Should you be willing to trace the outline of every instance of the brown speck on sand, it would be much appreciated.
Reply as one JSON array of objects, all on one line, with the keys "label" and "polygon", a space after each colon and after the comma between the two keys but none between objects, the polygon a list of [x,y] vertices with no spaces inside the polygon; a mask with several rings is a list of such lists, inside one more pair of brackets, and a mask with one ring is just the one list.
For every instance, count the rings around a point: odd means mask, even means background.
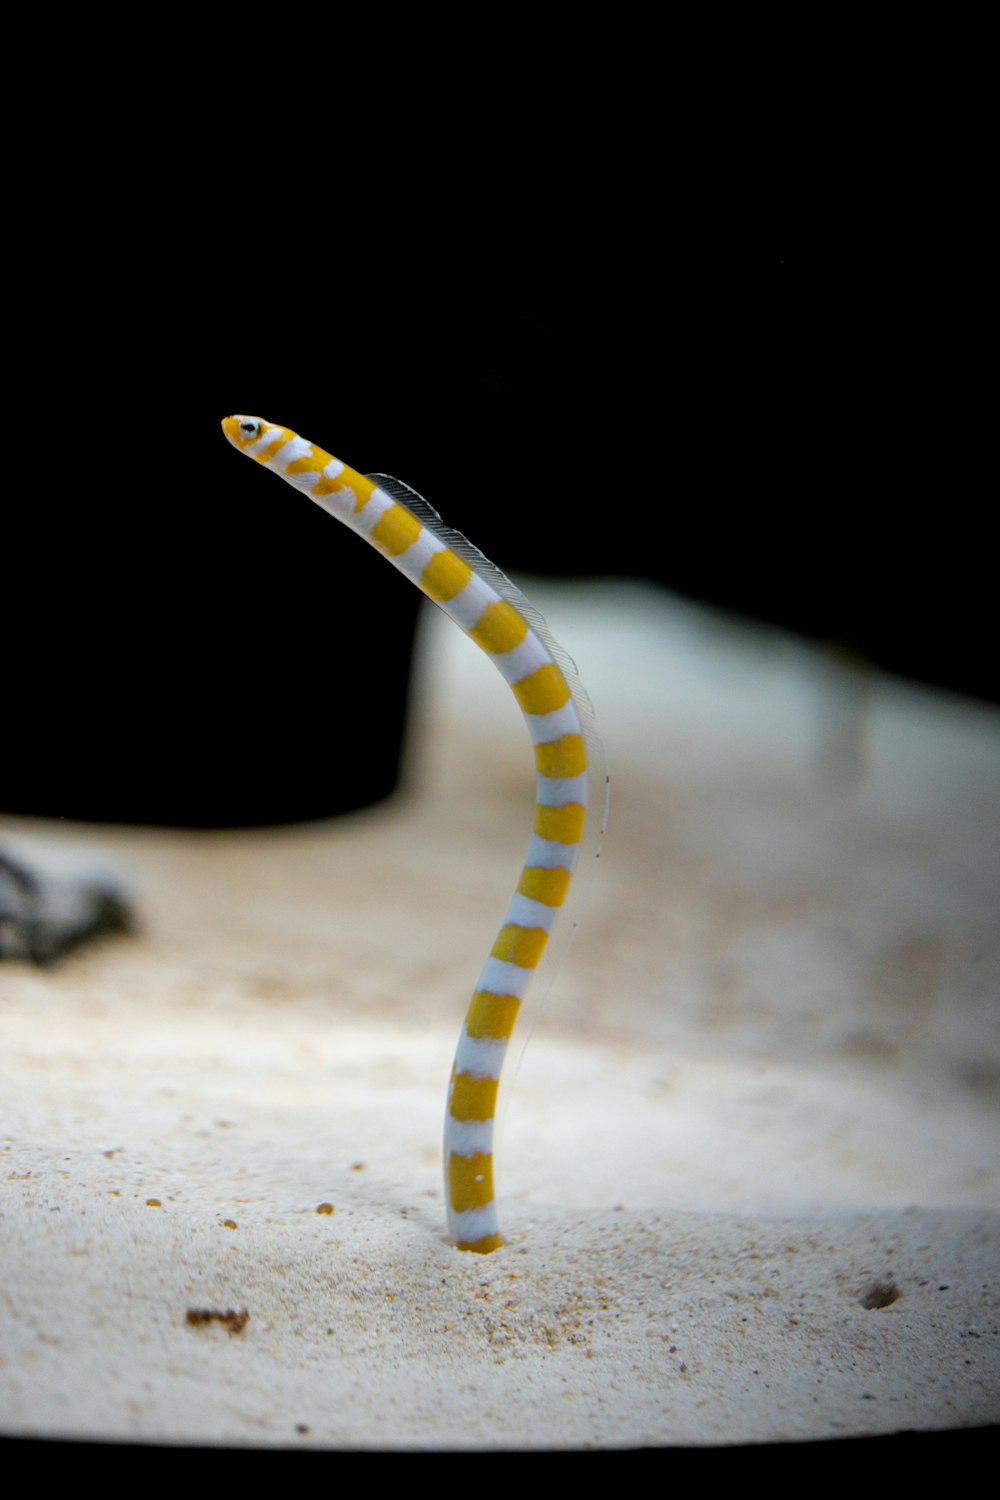
[{"label": "brown speck on sand", "polygon": [[215,1322],[223,1324],[231,1336],[242,1333],[251,1317],[246,1307],[238,1311],[231,1309],[224,1311],[214,1309],[203,1309],[189,1308],[186,1314],[186,1323],[190,1326],[202,1326]]}]

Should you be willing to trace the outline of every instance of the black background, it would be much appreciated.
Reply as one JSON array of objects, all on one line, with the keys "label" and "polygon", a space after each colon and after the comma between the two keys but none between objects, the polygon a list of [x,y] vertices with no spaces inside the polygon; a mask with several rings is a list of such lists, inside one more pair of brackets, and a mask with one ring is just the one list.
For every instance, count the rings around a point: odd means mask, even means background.
[{"label": "black background", "polygon": [[857,246],[822,255],[788,237],[718,236],[708,245],[682,244],[606,220],[531,244],[537,226],[503,218],[422,232],[353,218],[283,234],[271,204],[263,226],[234,204],[231,222],[172,229],[149,219],[64,283],[41,278],[24,307],[33,333],[19,348],[16,393],[8,415],[8,497],[3,566],[10,715],[0,799],[5,811],[197,825],[277,822],[345,809],[387,792],[394,780],[416,590],[341,526],[228,447],[218,422],[235,410],[286,423],[364,472],[392,472],[415,487],[500,566],[540,573],[637,576],[801,632],[889,670],[980,698],[995,698],[992,543],[985,533],[989,484],[974,462],[983,402],[961,353],[975,336],[976,286],[950,263],[864,254]]}]

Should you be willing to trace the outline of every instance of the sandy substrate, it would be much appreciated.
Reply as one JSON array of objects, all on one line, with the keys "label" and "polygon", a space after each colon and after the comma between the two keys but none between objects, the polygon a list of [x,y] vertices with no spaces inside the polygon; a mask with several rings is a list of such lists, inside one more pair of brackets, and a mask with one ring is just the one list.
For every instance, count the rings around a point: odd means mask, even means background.
[{"label": "sandy substrate", "polygon": [[996,911],[1000,812],[1000,719],[991,711],[869,674],[635,585],[535,590],[559,637],[571,643],[595,702],[614,777],[613,822],[569,953],[562,956],[524,1052],[500,1147],[500,1204],[507,1245],[491,1258],[460,1255],[444,1241],[439,1152],[445,1086],[463,1007],[519,869],[529,833],[532,781],[525,731],[503,682],[443,616],[428,618],[408,791],[382,808],[313,827],[213,836],[6,821],[0,835],[102,849],[129,867],[138,895],[142,933],[93,945],[54,970],[0,967],[0,1084],[4,1129],[0,1202],[0,1420],[3,1432],[171,1442],[363,1447],[597,1447],[754,1442],[979,1425],[1000,1417],[1000,982]]}]

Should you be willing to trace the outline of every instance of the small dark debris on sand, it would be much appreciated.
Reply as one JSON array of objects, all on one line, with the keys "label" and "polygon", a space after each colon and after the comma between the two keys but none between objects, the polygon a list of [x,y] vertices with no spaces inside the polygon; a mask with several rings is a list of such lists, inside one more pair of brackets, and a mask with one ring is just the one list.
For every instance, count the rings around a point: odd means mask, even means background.
[{"label": "small dark debris on sand", "polygon": [[231,1309],[224,1311],[216,1309],[203,1309],[189,1308],[186,1314],[186,1323],[191,1326],[202,1326],[216,1322],[225,1326],[231,1336],[242,1333],[250,1319],[250,1315],[246,1307],[238,1311]]}]

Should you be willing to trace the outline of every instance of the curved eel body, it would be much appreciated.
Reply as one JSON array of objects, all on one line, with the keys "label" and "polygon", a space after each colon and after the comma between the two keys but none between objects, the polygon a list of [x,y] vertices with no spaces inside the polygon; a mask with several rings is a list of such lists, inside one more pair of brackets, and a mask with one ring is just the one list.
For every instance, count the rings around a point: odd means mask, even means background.
[{"label": "curved eel body", "polygon": [[444,1173],[449,1231],[459,1249],[488,1254],[500,1245],[493,1181],[493,1140],[496,1099],[502,1065],[522,1001],[566,894],[583,837],[588,805],[588,738],[583,727],[589,706],[576,681],[572,665],[548,635],[544,622],[502,574],[457,533],[450,530],[419,495],[385,476],[365,477],[285,427],[238,414],[222,421],[225,436],[239,450],[276,473],[357,532],[430,597],[489,656],[511,688],[524,715],[534,748],[537,780],[534,832],[518,885],[474,991],[457,1048],[448,1091],[444,1136]]}]

